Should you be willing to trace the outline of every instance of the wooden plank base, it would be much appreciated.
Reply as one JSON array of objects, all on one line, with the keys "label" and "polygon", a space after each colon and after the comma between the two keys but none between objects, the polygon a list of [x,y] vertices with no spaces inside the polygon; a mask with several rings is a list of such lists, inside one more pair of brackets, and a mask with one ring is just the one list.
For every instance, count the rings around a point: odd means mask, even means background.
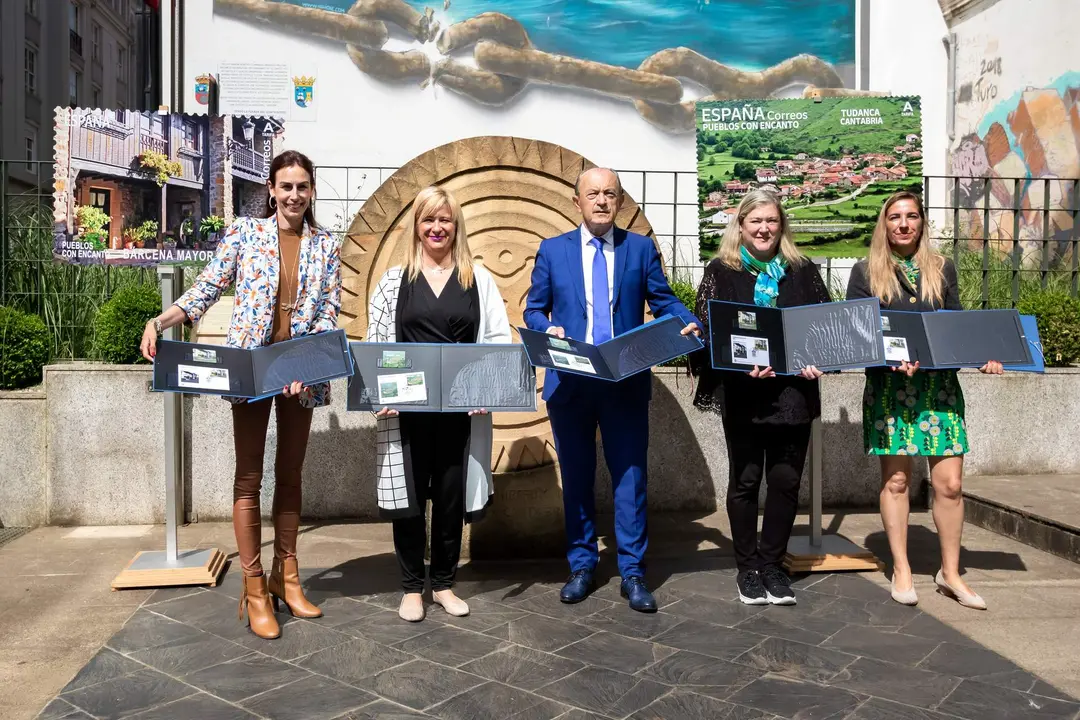
[{"label": "wooden plank base", "polygon": [[216,548],[180,552],[177,561],[174,565],[167,562],[164,551],[140,551],[125,569],[118,574],[111,584],[113,590],[141,588],[155,588],[175,586],[207,585],[215,588],[226,560],[226,555]]},{"label": "wooden plank base", "polygon": [[816,557],[804,556],[797,557],[785,556],[784,567],[788,572],[801,573],[849,571],[884,571],[884,564],[871,555],[869,558],[825,555]]},{"label": "wooden plank base", "polygon": [[789,572],[802,573],[817,572],[856,571],[876,571],[883,570],[884,566],[870,551],[841,536],[833,535],[821,535],[821,545],[811,545],[809,536],[792,536],[789,541],[783,567]]}]

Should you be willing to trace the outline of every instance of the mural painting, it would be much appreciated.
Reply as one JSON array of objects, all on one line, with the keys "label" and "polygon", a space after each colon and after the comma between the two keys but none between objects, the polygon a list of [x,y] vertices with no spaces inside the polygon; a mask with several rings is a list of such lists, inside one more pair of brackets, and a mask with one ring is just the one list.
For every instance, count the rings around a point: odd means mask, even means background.
[{"label": "mural painting", "polygon": [[[671,162],[670,139],[694,132],[694,100],[801,96],[808,87],[853,88],[855,75],[855,0],[682,0],[676,3],[647,0],[600,2],[593,0],[355,0],[213,0],[215,26],[222,19],[230,41],[211,48],[189,43],[188,52],[208,63],[192,71],[191,83],[208,71],[219,72],[222,98],[230,97],[228,75],[239,72],[238,63],[278,65],[274,85],[290,89],[291,116],[326,129],[347,121],[327,106],[355,108],[365,131],[357,134],[338,164],[369,165],[395,151],[396,166],[439,143],[477,135],[510,133],[563,144],[584,153],[602,155],[597,143],[605,139],[611,154],[616,129],[627,143],[621,167],[634,170]],[[320,50],[303,54],[285,51],[261,59],[250,47],[300,43]],[[418,115],[431,121],[421,132],[432,134],[431,143],[409,135]],[[318,142],[328,134],[311,131],[312,145],[303,147],[322,165]],[[311,91],[322,108],[317,115],[302,113]],[[609,130],[602,139],[597,129],[574,130],[592,122]],[[648,145],[634,141],[648,137],[657,141]],[[366,136],[388,127],[379,138]]]},{"label": "mural painting", "polygon": [[[1027,89],[1003,101],[982,119],[976,132],[963,137],[952,155],[953,172],[971,179],[960,181],[958,203],[966,209],[967,235],[978,248],[983,237],[991,239],[994,247],[1004,253],[1012,252],[1015,238],[1027,263],[1040,262],[1043,253],[1044,208],[1048,209],[1049,221],[1048,250],[1051,264],[1068,256],[1074,233],[1074,210],[1077,200],[1077,180],[1080,176],[1080,71],[1062,75],[1051,87]],[[984,206],[989,206],[989,227],[983,227]]]}]

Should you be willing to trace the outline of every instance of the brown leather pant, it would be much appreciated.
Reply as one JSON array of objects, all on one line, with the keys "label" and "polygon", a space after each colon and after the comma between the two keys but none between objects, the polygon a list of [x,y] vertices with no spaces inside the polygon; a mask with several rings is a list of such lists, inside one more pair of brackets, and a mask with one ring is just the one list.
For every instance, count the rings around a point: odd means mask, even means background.
[{"label": "brown leather pant", "polygon": [[277,435],[275,469],[275,485],[272,514],[275,531],[274,556],[283,559],[295,558],[298,530],[302,501],[301,475],[312,421],[312,409],[302,407],[297,399],[278,396],[256,402],[234,404],[232,409],[236,465],[234,487],[233,524],[243,575],[256,576],[263,574],[261,562],[261,527],[260,494],[263,471],[263,461],[271,406],[275,404]]}]

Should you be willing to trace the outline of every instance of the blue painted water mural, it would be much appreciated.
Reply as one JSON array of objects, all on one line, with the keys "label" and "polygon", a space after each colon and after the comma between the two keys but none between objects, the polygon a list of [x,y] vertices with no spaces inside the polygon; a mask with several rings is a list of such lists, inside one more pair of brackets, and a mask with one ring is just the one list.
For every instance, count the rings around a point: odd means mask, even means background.
[{"label": "blue painted water mural", "polygon": [[[855,0],[452,0],[449,9],[443,12],[442,1],[405,0],[419,11],[431,6],[439,17],[456,23],[484,12],[500,12],[512,17],[524,26],[534,46],[545,51],[627,67],[637,67],[646,57],[666,48],[685,46],[715,60],[745,70],[760,70],[802,53],[812,54],[832,64],[853,64],[855,59]],[[353,4],[353,0],[278,0],[292,4],[344,12]]]}]

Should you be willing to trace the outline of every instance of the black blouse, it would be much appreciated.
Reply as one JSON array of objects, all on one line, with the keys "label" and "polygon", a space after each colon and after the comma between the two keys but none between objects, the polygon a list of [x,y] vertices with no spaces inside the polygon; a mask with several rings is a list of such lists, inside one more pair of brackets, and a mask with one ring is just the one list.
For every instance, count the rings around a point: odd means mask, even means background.
[{"label": "black blouse", "polygon": [[[808,423],[820,415],[820,396],[818,383],[798,376],[777,376],[773,378],[752,378],[745,372],[712,369],[709,359],[709,347],[691,356],[691,368],[699,377],[699,385],[694,402],[698,408],[718,410],[726,422],[746,422],[791,425]],[[708,324],[708,300],[715,300],[753,304],[756,275],[729,266],[715,258],[707,267],[697,295],[695,314],[704,324],[703,335],[707,343],[710,339]],[[809,260],[796,267],[790,267],[778,286],[777,307],[790,307],[827,302],[831,299],[816,264]]]},{"label": "black blouse", "polygon": [[467,291],[460,285],[456,268],[437,297],[421,272],[413,283],[403,276],[398,298],[396,334],[399,342],[426,343],[476,343],[480,322],[480,304],[476,282]]}]

